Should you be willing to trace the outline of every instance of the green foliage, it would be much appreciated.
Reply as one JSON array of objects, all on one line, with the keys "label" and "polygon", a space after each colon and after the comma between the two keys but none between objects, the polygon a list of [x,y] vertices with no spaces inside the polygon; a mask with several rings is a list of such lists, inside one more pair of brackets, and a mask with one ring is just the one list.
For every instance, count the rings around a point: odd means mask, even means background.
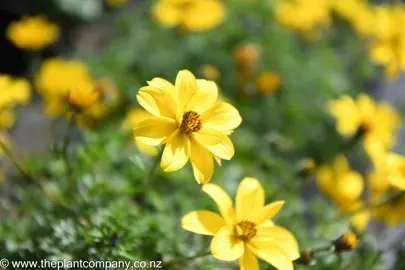
[{"label": "green foliage", "polygon": [[[270,5],[265,0],[255,5],[242,1],[229,2],[228,20],[215,30],[202,33],[188,33],[175,29],[166,29],[152,21],[148,12],[152,1],[147,1],[125,8],[116,20],[114,36],[102,51],[93,54],[77,52],[77,56],[85,60],[96,76],[112,78],[123,92],[125,103],[110,119],[106,119],[95,131],[84,131],[81,140],[70,143],[68,151],[69,174],[59,144],[49,154],[27,158],[23,164],[28,172],[41,182],[41,187],[20,181],[2,205],[4,218],[0,221],[0,257],[12,260],[40,260],[44,258],[56,260],[157,260],[168,261],[197,254],[209,246],[210,237],[193,235],[181,228],[181,217],[192,210],[206,209],[217,211],[214,204],[203,192],[194,180],[189,166],[175,173],[157,172],[148,194],[144,194],[144,186],[155,160],[139,152],[134,145],[131,136],[120,130],[119,123],[125,116],[126,109],[137,104],[136,91],[155,76],[174,81],[177,70],[188,69],[198,75],[203,65],[214,64],[223,73],[219,82],[221,93],[237,107],[243,118],[243,123],[231,136],[237,153],[234,158],[215,168],[213,180],[231,194],[235,194],[239,181],[246,176],[258,177],[266,190],[267,201],[281,199],[287,202],[274,221],[286,227],[297,237],[301,248],[324,246],[349,228],[346,220],[334,222],[335,208],[313,189],[314,176],[298,177],[304,157],[313,157],[319,160],[327,160],[341,150],[340,145],[347,143],[335,133],[334,123],[326,112],[327,101],[343,94],[356,95],[377,73],[364,54],[364,42],[355,36],[349,27],[341,22],[331,29],[319,29],[320,39],[310,41],[278,25],[273,17]],[[263,51],[254,73],[268,69],[281,75],[281,87],[278,94],[270,96],[260,96],[254,91],[242,98],[237,96],[237,72],[233,53],[238,45],[248,42],[259,44]],[[319,254],[316,266],[297,266],[297,269],[378,269],[380,253],[365,240],[356,251],[340,256],[328,253]],[[167,268],[178,269],[236,269],[236,263],[223,263],[208,256],[197,260],[183,263],[184,268]],[[311,194],[310,199],[299,196],[307,191]],[[261,264],[262,269],[272,269],[268,264]],[[303,189],[306,182],[311,183],[309,188]]]}]

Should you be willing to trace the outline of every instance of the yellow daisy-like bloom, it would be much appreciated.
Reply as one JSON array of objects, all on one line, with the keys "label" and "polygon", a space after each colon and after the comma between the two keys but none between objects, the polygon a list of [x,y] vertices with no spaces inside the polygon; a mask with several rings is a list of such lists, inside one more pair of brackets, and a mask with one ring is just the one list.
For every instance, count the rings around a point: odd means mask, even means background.
[{"label": "yellow daisy-like bloom", "polygon": [[393,107],[385,103],[376,103],[368,96],[364,94],[360,94],[355,102],[350,96],[344,96],[337,100],[330,101],[328,105],[329,112],[337,121],[337,131],[344,136],[353,136],[357,133],[361,133],[363,140],[365,149],[371,157],[377,155],[382,151],[386,151],[389,147],[395,143],[395,139],[394,132],[399,129],[401,121],[401,117]]},{"label": "yellow daisy-like bloom", "polygon": [[68,95],[68,101],[72,107],[76,108],[78,110],[84,109],[89,107],[93,105],[97,102],[100,97],[100,92],[96,90],[93,84],[93,83],[86,82],[82,85],[76,87],[69,90]]},{"label": "yellow daisy-like bloom", "polygon": [[198,183],[205,184],[210,181],[214,169],[213,156],[219,164],[221,159],[230,160],[234,154],[234,148],[232,142],[227,135],[240,125],[242,120],[236,108],[226,102],[217,102],[218,94],[217,86],[214,82],[195,78],[191,72],[184,70],[178,73],[174,87],[170,82],[160,78],[154,78],[147,86],[140,89],[137,95],[137,100],[141,106],[155,117],[143,121],[133,128],[135,136],[142,143],[153,146],[165,144],[160,166],[163,170],[168,172],[180,170],[190,159],[194,175]]},{"label": "yellow daisy-like bloom", "polygon": [[117,7],[119,7],[125,5],[130,0],[105,0],[105,2],[107,6],[112,8]]},{"label": "yellow daisy-like bloom", "polygon": [[15,120],[15,115],[13,109],[16,105],[26,105],[29,101],[31,97],[31,87],[29,83],[26,79],[15,79],[7,75],[0,74],[0,129],[5,129],[9,128],[14,124]]},{"label": "yellow daisy-like bloom", "polygon": [[292,261],[300,257],[298,244],[294,236],[288,231],[282,227],[275,225],[271,220],[279,211],[284,203],[284,201],[278,201],[265,205],[265,195],[262,187],[257,179],[246,177],[240,184],[236,196],[236,205],[234,207],[231,199],[222,188],[214,184],[208,184],[203,187],[203,191],[209,195],[215,202],[221,215],[205,210],[195,211],[190,213],[183,217],[182,222],[182,227],[187,230],[199,234],[215,236],[211,243],[211,251],[214,257],[220,260],[228,261],[239,260],[240,270],[258,270],[259,268],[257,257],[269,263],[278,269],[283,270],[293,270],[293,265]]},{"label": "yellow daisy-like bloom", "polygon": [[[405,189],[405,157],[396,153],[389,152],[384,154],[383,154],[373,161],[374,165],[374,170],[369,174],[367,178],[369,186],[369,194],[368,198],[371,203],[382,199],[383,198],[395,196],[396,193],[403,192]],[[399,225],[405,218],[405,196],[402,196],[373,209],[372,213],[377,219],[392,225]]]},{"label": "yellow daisy-like bloom", "polygon": [[153,6],[152,13],[157,22],[166,27],[174,27],[179,26],[190,31],[203,31],[212,29],[218,26],[224,21],[226,14],[226,8],[222,1],[218,0],[160,0]]},{"label": "yellow daisy-like bloom", "polygon": [[273,72],[269,72],[265,71],[267,72],[261,72],[257,78],[256,81],[256,86],[260,93],[265,94],[271,94],[275,93],[278,89],[280,84],[280,76],[277,74]]},{"label": "yellow daisy-like bloom", "polygon": [[372,43],[369,52],[370,58],[376,63],[385,66],[385,74],[388,79],[391,79],[398,75],[400,72],[405,70],[405,29],[401,26],[405,25],[405,9],[403,5],[397,5],[393,6],[381,6],[376,8],[374,41]]},{"label": "yellow daisy-like bloom", "polygon": [[368,36],[372,35],[375,31],[375,19],[374,8],[370,6],[367,2],[360,0],[341,0],[337,1],[333,1],[333,7],[337,14],[348,21],[352,26],[360,35],[364,36]]},{"label": "yellow daisy-like bloom", "polygon": [[25,16],[19,21],[15,21],[10,24],[7,29],[6,34],[7,38],[17,46],[20,48],[30,50],[39,50],[52,43],[58,39],[59,35],[59,27],[55,24],[46,20],[45,16]]},{"label": "yellow daisy-like bloom", "polygon": [[363,191],[364,185],[362,176],[358,173],[350,169],[348,162],[344,155],[338,155],[332,163],[331,165],[321,165],[316,171],[316,182],[320,190],[328,197],[339,205],[343,205],[357,201],[360,197]]},{"label": "yellow daisy-like bloom", "polygon": [[[122,124],[122,128],[126,131],[132,130],[133,127],[138,125],[143,121],[154,117],[153,115],[146,111],[139,108],[131,108],[127,114],[127,115]],[[135,138],[135,143],[139,151],[148,155],[153,156],[157,155],[158,151],[157,151],[156,147],[145,144]]]},{"label": "yellow daisy-like bloom", "polygon": [[294,0],[292,1],[278,1],[275,10],[277,19],[279,23],[289,28],[295,29],[305,34],[310,34],[319,26],[328,25],[330,21],[330,15],[331,5],[329,0]]}]

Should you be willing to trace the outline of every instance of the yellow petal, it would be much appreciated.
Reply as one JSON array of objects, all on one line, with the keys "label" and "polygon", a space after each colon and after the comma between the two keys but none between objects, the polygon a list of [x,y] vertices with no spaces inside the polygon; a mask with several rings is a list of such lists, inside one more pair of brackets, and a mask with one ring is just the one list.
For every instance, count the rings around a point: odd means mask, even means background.
[{"label": "yellow petal", "polygon": [[242,123],[242,119],[237,109],[231,105],[224,102],[220,102],[215,104],[201,116],[202,118],[204,128],[211,129],[219,130],[224,132],[231,131],[236,128]]},{"label": "yellow petal", "polygon": [[360,197],[363,191],[364,186],[363,184],[363,180],[362,176],[358,173],[353,171],[354,172],[348,172],[343,175],[338,179],[337,180],[336,187],[335,189],[338,195],[340,194],[341,197],[351,201],[355,200]]},{"label": "yellow petal", "polygon": [[192,110],[200,114],[201,114],[210,108],[214,104],[218,97],[218,91],[216,83],[214,82],[201,79],[197,79],[197,89],[191,97],[184,111],[188,111]]},{"label": "yellow petal", "polygon": [[212,198],[216,204],[222,216],[227,223],[228,224],[232,224],[235,220],[236,222],[236,216],[234,210],[232,201],[228,194],[219,186],[215,184],[207,184],[203,186],[202,190]]},{"label": "yellow petal", "polygon": [[279,226],[270,225],[272,226],[260,226],[257,230],[257,234],[254,238],[250,240],[249,244],[253,246],[256,249],[265,249],[269,247],[274,247],[276,246],[284,252],[288,256],[290,260],[295,260],[300,256],[299,251],[298,243],[295,237],[287,230]]},{"label": "yellow petal", "polygon": [[152,156],[156,156],[158,153],[158,149],[157,151],[156,147],[148,145],[145,144],[136,139],[135,140],[135,144],[139,151],[147,155]]},{"label": "yellow petal", "polygon": [[176,124],[175,120],[168,118],[155,117],[148,119],[144,120],[134,127],[134,135],[136,139],[142,143],[153,146],[156,146],[164,143],[170,135],[174,133],[176,129]]},{"label": "yellow petal", "polygon": [[244,253],[242,257],[240,258],[239,259],[240,270],[260,270],[258,261],[254,255],[249,249],[247,246],[245,246]]},{"label": "yellow petal", "polygon": [[147,82],[149,86],[150,86],[166,91],[170,93],[174,100],[177,100],[176,94],[176,90],[173,84],[166,80],[162,78],[155,78],[150,81]]},{"label": "yellow petal", "polygon": [[220,260],[227,261],[231,261],[235,260],[239,258],[243,255],[244,251],[244,245],[243,241],[237,239],[233,236],[233,232],[226,225],[225,227],[221,228],[214,237],[211,243],[210,248],[212,253],[214,257]]},{"label": "yellow petal", "polygon": [[5,110],[0,111],[0,127],[1,129],[5,129],[9,128],[14,124],[16,117],[14,111],[7,109],[3,109]]},{"label": "yellow petal", "polygon": [[197,141],[207,149],[213,154],[218,157],[222,159],[229,160],[233,157],[234,153],[234,147],[232,142],[227,135],[215,130],[211,129],[206,129],[204,128],[198,132],[193,134],[193,138]]},{"label": "yellow petal", "polygon": [[145,86],[139,90],[137,95],[137,99],[140,105],[145,109],[152,114],[156,116],[168,117],[169,118],[176,119],[177,113],[177,105],[175,101],[171,95],[167,90],[164,90],[150,86]]},{"label": "yellow petal", "polygon": [[272,265],[276,268],[280,270],[293,270],[293,265],[292,261],[286,253],[276,245],[275,245],[271,247],[267,247],[266,249],[256,249],[252,248],[253,251],[256,256],[263,260]]},{"label": "yellow petal", "polygon": [[189,231],[199,234],[208,235],[215,235],[221,228],[225,226],[225,222],[223,218],[217,214],[206,210],[202,210],[200,211],[194,211],[188,214],[182,218],[182,228]]},{"label": "yellow petal", "polygon": [[179,106],[180,110],[185,111],[188,103],[189,103],[192,97],[198,89],[197,82],[196,78],[194,76],[190,71],[186,70],[183,70],[178,72],[176,79],[175,85],[177,93],[178,101]]},{"label": "yellow petal", "polygon": [[369,51],[370,56],[376,63],[380,64],[384,64],[388,63],[394,59],[393,51],[392,50],[389,45],[389,43],[380,43],[371,47]]},{"label": "yellow petal", "polygon": [[239,185],[236,196],[236,212],[237,220],[241,221],[245,219],[250,215],[254,215],[263,209],[264,205],[265,199],[264,191],[261,185],[257,179],[249,177],[245,177]]},{"label": "yellow petal", "polygon": [[190,149],[190,142],[187,135],[183,134],[177,129],[169,138],[163,152],[161,162],[160,164],[162,169],[167,172],[177,171],[183,167],[187,162],[189,157]]},{"label": "yellow petal", "polygon": [[193,172],[195,178],[198,183],[203,185],[208,183],[211,179],[214,169],[214,165],[212,153],[193,139],[191,142],[191,153],[190,158],[192,166]]},{"label": "yellow petal", "polygon": [[275,201],[277,202],[273,202],[266,205],[253,215],[249,215],[249,220],[251,220],[257,224],[261,224],[268,221],[276,215],[280,210],[284,204],[286,202],[282,201]]}]

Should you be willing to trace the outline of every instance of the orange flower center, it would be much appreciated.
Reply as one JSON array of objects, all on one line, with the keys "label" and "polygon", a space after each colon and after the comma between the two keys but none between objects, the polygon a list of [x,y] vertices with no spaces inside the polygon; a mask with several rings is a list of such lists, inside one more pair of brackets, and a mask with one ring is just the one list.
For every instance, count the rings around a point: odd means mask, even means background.
[{"label": "orange flower center", "polygon": [[246,242],[253,238],[257,233],[256,224],[252,222],[248,221],[245,220],[238,223],[235,228],[235,232],[236,238],[237,238],[245,242]]},{"label": "orange flower center", "polygon": [[184,113],[182,121],[180,127],[181,132],[185,134],[190,134],[193,132],[198,132],[202,127],[202,121],[199,114],[197,112],[193,111],[189,111]]}]

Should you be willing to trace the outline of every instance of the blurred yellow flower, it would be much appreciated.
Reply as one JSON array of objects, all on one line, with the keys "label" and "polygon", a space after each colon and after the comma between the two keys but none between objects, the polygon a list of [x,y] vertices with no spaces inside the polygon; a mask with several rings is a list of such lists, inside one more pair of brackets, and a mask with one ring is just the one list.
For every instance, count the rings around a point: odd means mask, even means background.
[{"label": "blurred yellow flower", "polygon": [[375,31],[375,18],[374,7],[369,5],[366,1],[358,0],[340,0],[338,1],[333,1],[333,7],[337,14],[341,17],[348,21],[352,26],[356,32],[363,36],[368,36],[372,35]]},{"label": "blurred yellow flower", "polygon": [[345,206],[357,201],[360,197],[363,191],[364,185],[362,176],[358,173],[350,169],[348,162],[344,155],[338,155],[331,164],[319,166],[316,172],[316,182],[318,187],[322,192],[339,206]]},{"label": "blurred yellow flower", "polygon": [[154,5],[152,9],[152,13],[157,22],[166,27],[174,27],[179,26],[190,31],[202,31],[209,30],[218,26],[224,21],[226,14],[226,9],[224,3],[220,0],[158,0]]},{"label": "blurred yellow flower", "polygon": [[39,50],[43,48],[57,40],[59,36],[59,27],[54,23],[47,21],[44,16],[26,16],[21,19],[22,20],[11,22],[7,29],[6,34],[7,38],[18,47],[23,49],[32,50]]},{"label": "blurred yellow flower", "polygon": [[[131,108],[127,114],[127,115],[122,124],[122,128],[127,131],[132,129],[143,121],[154,117],[153,115],[146,111],[139,108]],[[139,151],[148,155],[154,156],[157,155],[158,151],[157,151],[156,147],[145,144],[135,138],[135,143]]]},{"label": "blurred yellow flower", "polygon": [[376,8],[375,23],[375,30],[374,39],[369,50],[369,54],[372,60],[376,63],[385,66],[385,74],[388,79],[391,79],[398,75],[400,72],[405,70],[405,28],[402,26],[405,25],[405,9],[403,5],[395,5],[393,6],[379,6]]},{"label": "blurred yellow flower", "polygon": [[60,116],[68,117],[73,109],[81,111],[75,114],[76,124],[84,128],[89,128],[93,126],[96,121],[105,117],[110,113],[111,109],[119,105],[121,101],[121,94],[117,87],[111,82],[104,79],[98,80],[94,80],[91,75],[89,70],[83,62],[76,60],[68,60],[56,57],[48,59],[43,62],[39,71],[34,78],[36,88],[43,98],[43,105],[45,113],[51,118],[62,117]]},{"label": "blurred yellow flower", "polygon": [[329,112],[337,121],[337,131],[344,136],[353,136],[357,134],[362,135],[365,149],[371,157],[388,148],[395,143],[395,136],[394,132],[399,129],[401,120],[400,116],[394,108],[388,104],[384,103],[377,103],[368,96],[364,94],[360,94],[355,102],[350,96],[344,96],[337,100],[330,101],[328,105]]},{"label": "blurred yellow flower", "polygon": [[235,51],[234,56],[238,67],[245,69],[246,68],[250,68],[250,70],[259,58],[261,53],[261,49],[257,44],[251,43],[246,43],[248,44],[243,44],[238,46]]},{"label": "blurred yellow flower", "polygon": [[93,105],[97,102],[100,97],[100,92],[96,90],[93,83],[87,82],[83,82],[85,83],[81,85],[77,85],[69,90],[68,97],[67,99],[71,106],[77,110],[81,110],[89,107]]},{"label": "blurred yellow flower", "polygon": [[354,233],[350,232],[346,232],[343,234],[337,239],[334,242],[335,251],[337,252],[348,251],[355,249],[357,246],[359,241],[357,237]]},{"label": "blurred yellow flower", "polygon": [[0,74],[0,129],[6,129],[10,127],[14,124],[15,120],[15,115],[13,109],[16,105],[26,105],[29,101],[31,97],[31,87],[29,83],[26,79],[15,79],[7,75]]},{"label": "blurred yellow flower", "polygon": [[256,80],[256,86],[260,93],[265,94],[271,94],[275,93],[278,89],[280,84],[280,77],[277,73],[265,71],[266,72],[261,72],[258,76]]},{"label": "blurred yellow flower", "polygon": [[176,171],[182,168],[190,159],[196,181],[200,184],[205,184],[210,181],[214,168],[213,157],[219,164],[220,159],[230,160],[234,154],[234,147],[227,134],[239,126],[242,120],[236,108],[226,102],[217,102],[218,94],[217,86],[214,82],[201,79],[196,79],[192,73],[186,70],[182,70],[177,75],[175,85],[161,78],[156,78],[148,82],[148,86],[142,87],[137,94],[137,100],[142,107],[152,114],[154,118],[146,119],[134,127],[134,136],[142,143],[154,146],[166,144],[162,156],[160,167],[165,171]]},{"label": "blurred yellow flower", "polygon": [[315,29],[319,26],[328,25],[330,21],[331,1],[327,0],[298,0],[286,1],[280,0],[282,1],[277,1],[275,8],[276,17],[279,23],[289,28],[297,30],[304,34],[312,34]]},{"label": "blurred yellow flower", "polygon": [[201,71],[202,77],[207,80],[213,81],[217,81],[220,79],[221,73],[219,69],[216,66],[209,64],[202,66]]},{"label": "blurred yellow flower", "polygon": [[230,261],[239,260],[240,269],[251,270],[259,270],[259,265],[257,257],[272,265],[277,269],[288,270],[293,270],[293,261],[300,257],[298,244],[294,236],[287,230],[282,227],[275,225],[271,220],[280,210],[285,201],[278,201],[271,203],[265,205],[265,195],[262,187],[258,180],[254,178],[246,177],[241,182],[237,191],[236,197],[235,208],[231,199],[222,188],[214,184],[208,184],[203,187],[203,191],[209,195],[215,202],[221,215],[206,210],[192,211],[182,218],[182,227],[187,230],[199,234],[214,236],[210,246],[212,255],[219,260]]},{"label": "blurred yellow flower", "polygon": [[120,7],[120,6],[124,5],[130,1],[128,0],[105,0],[105,2],[107,6],[112,8],[116,7]]}]

